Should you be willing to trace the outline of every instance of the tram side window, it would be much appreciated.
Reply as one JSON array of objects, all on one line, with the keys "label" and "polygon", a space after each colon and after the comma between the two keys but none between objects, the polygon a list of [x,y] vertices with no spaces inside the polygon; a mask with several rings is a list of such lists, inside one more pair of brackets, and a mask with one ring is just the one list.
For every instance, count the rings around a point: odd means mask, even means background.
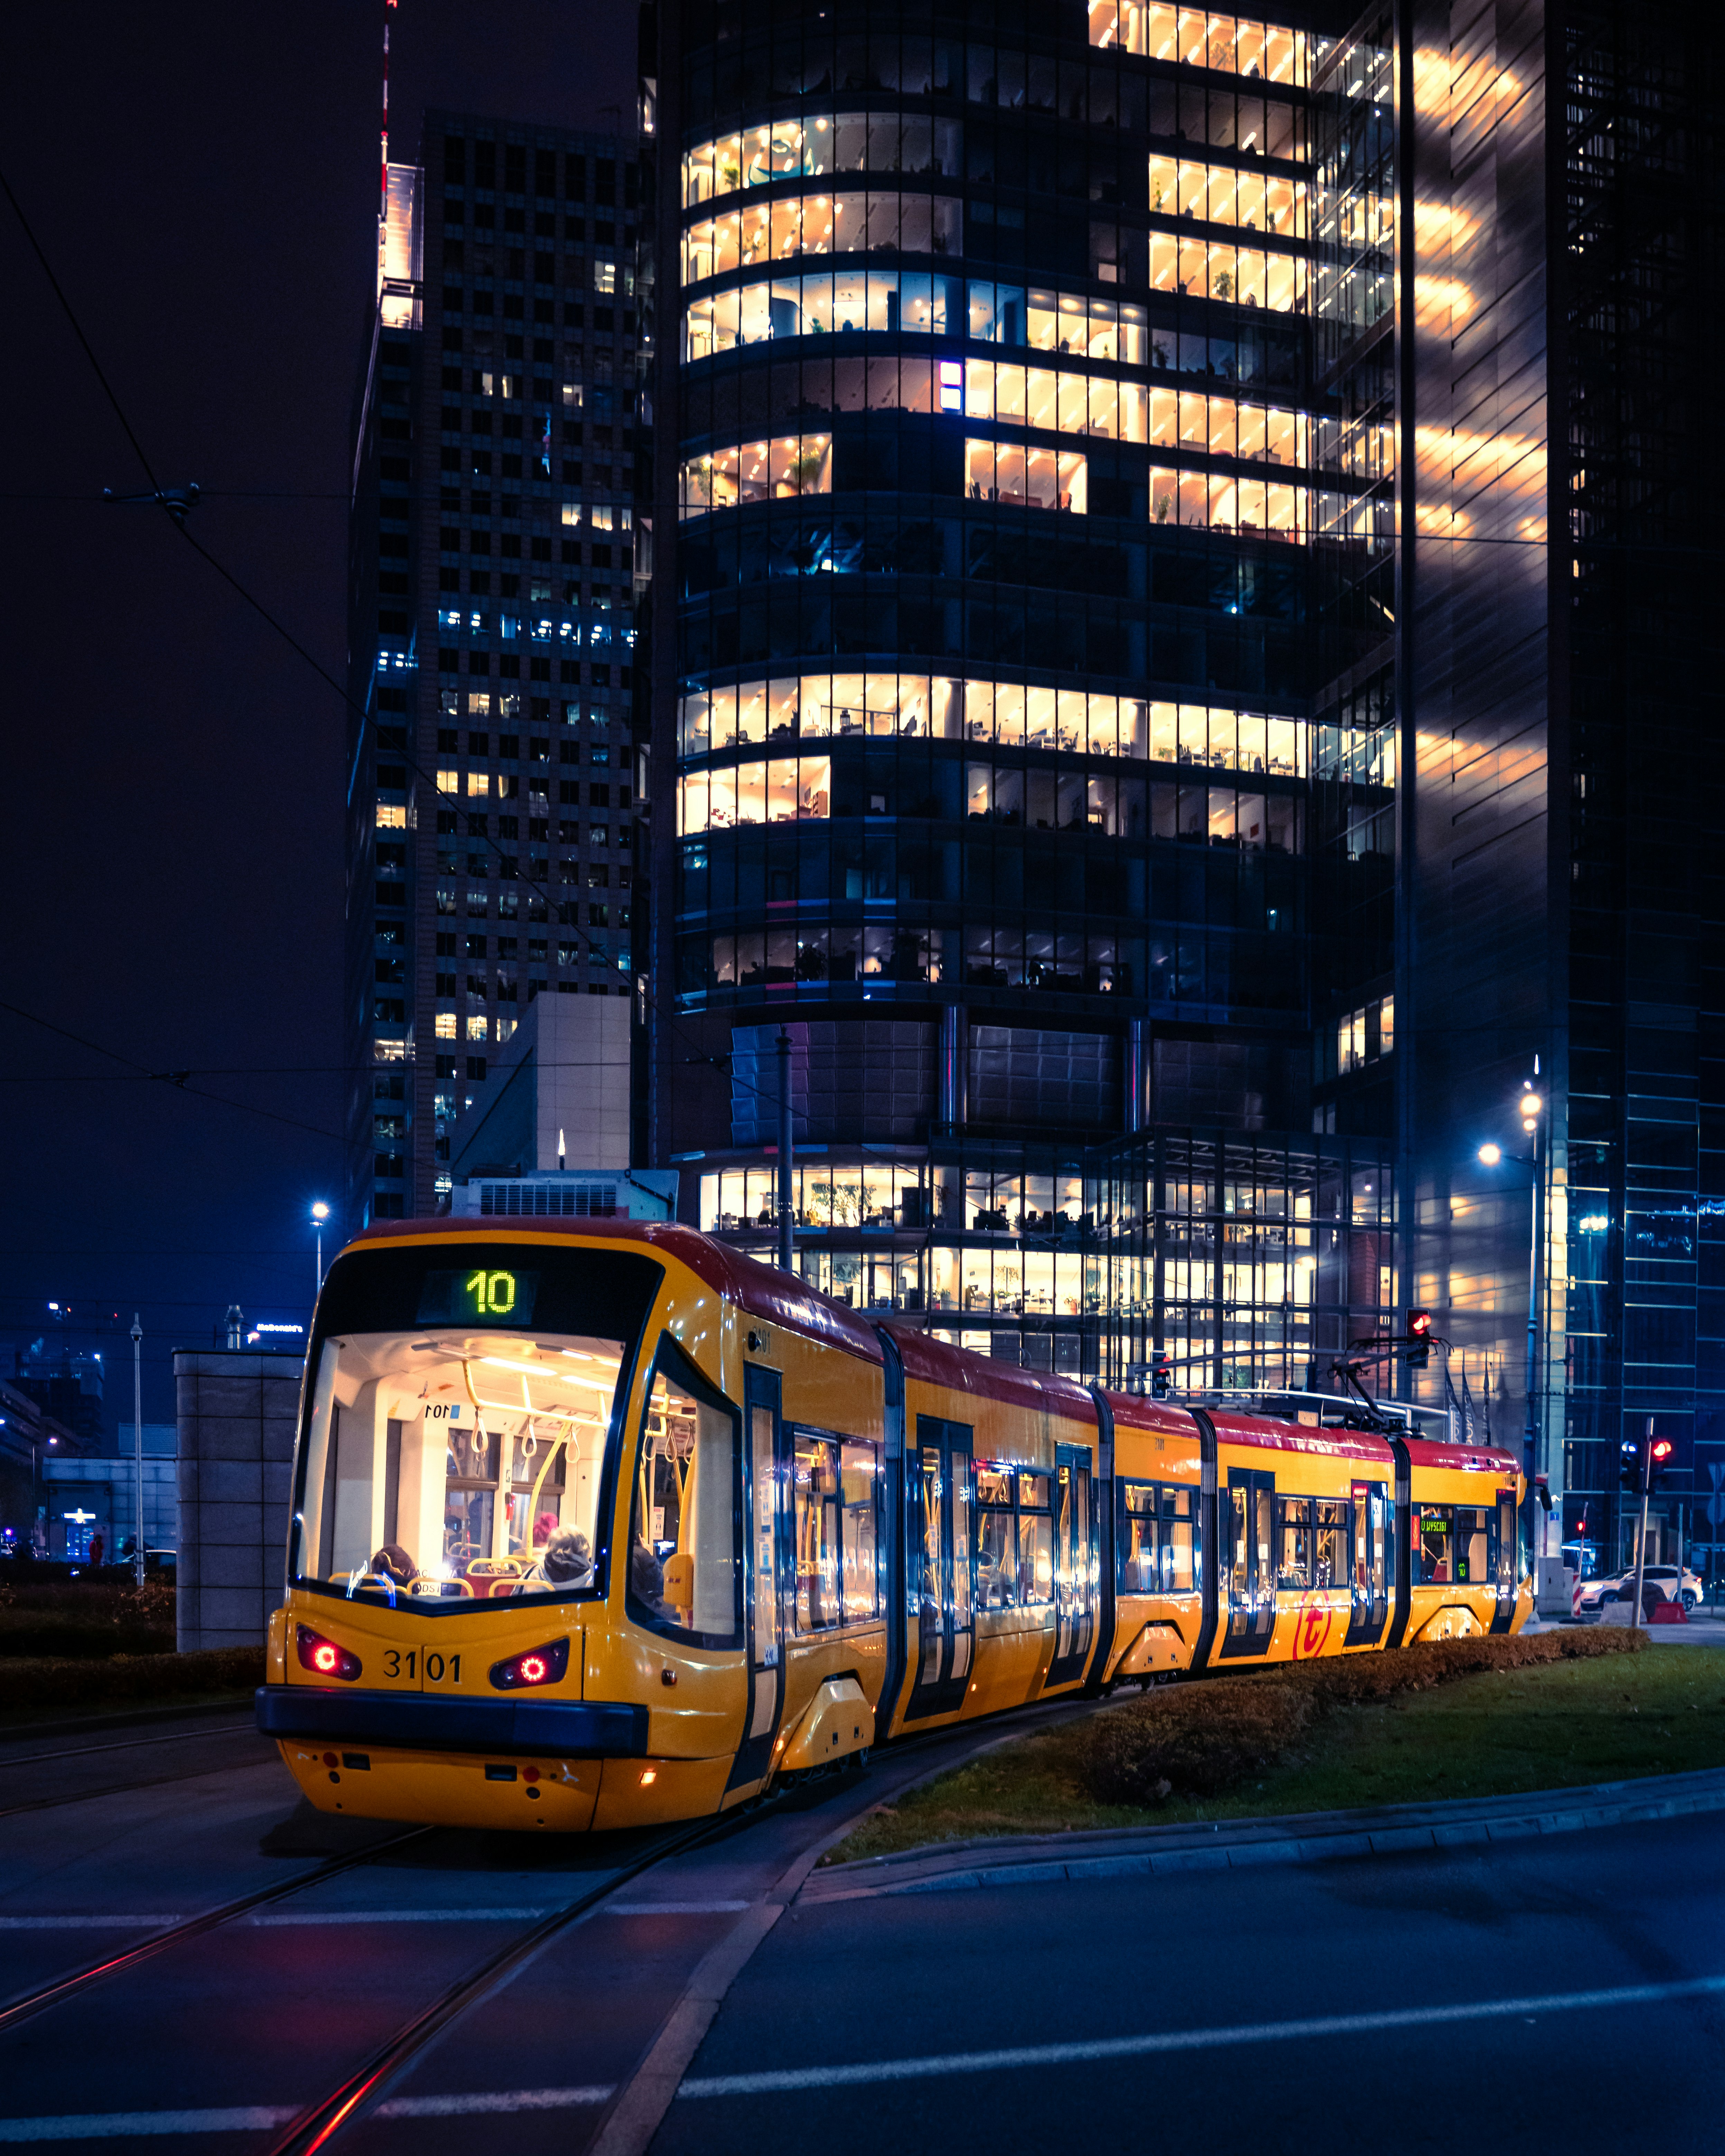
[{"label": "tram side window", "polygon": [[882,1605],[880,1518],[882,1491],[878,1447],[871,1442],[846,1439],[841,1441],[842,1512],[841,1568],[844,1616],[846,1623],[870,1620],[880,1614]]},{"label": "tram side window", "polygon": [[1304,1498],[1276,1496],[1276,1583],[1278,1589],[1304,1589],[1312,1584],[1312,1501]]},{"label": "tram side window", "polygon": [[798,1634],[808,1634],[876,1617],[880,1609],[879,1547],[880,1476],[877,1446],[868,1441],[830,1437],[798,1427],[791,1431],[796,1582],[793,1626]]},{"label": "tram side window", "polygon": [[1347,1586],[1350,1575],[1348,1558],[1349,1509],[1347,1501],[1318,1500],[1316,1505],[1315,1559],[1315,1584],[1320,1587]]},{"label": "tram side window", "polygon": [[978,1465],[976,1472],[978,1512],[978,1608],[983,1609],[1009,1608],[1017,1601],[1017,1547],[1013,1471]]},{"label": "tram side window", "polygon": [[742,1583],[737,1530],[739,1493],[737,1419],[735,1409],[701,1379],[677,1348],[665,1342],[649,1389],[634,1483],[628,1592],[629,1614],[660,1629],[699,1638],[709,1645],[734,1645],[741,1637]]},{"label": "tram side window", "polygon": [[1161,1493],[1158,1485],[1122,1481],[1119,1485],[1121,1513],[1117,1541],[1117,1590],[1122,1594],[1152,1594],[1160,1590],[1161,1575],[1158,1550]]},{"label": "tram side window", "polygon": [[1451,1507],[1426,1506],[1418,1508],[1415,1532],[1412,1540],[1412,1584],[1450,1584],[1452,1579],[1452,1532]]},{"label": "tram side window", "polygon": [[1199,1558],[1196,1523],[1196,1492],[1189,1487],[1163,1486],[1162,1492],[1162,1574],[1163,1591],[1176,1594],[1197,1592]]},{"label": "tram side window", "polygon": [[793,1477],[795,1558],[795,1629],[800,1635],[826,1629],[841,1622],[838,1589],[839,1563],[839,1449],[836,1442],[798,1430],[793,1433]]},{"label": "tram side window", "polygon": [[1454,1577],[1456,1583],[1476,1586],[1494,1584],[1497,1568],[1495,1543],[1496,1508],[1459,1507],[1455,1509],[1452,1537],[1454,1557]]},{"label": "tram side window", "polygon": [[1044,1606],[1052,1603],[1054,1585],[1054,1526],[1050,1506],[1050,1476],[1020,1471],[1017,1476],[1019,1507],[1019,1599],[1024,1606]]}]

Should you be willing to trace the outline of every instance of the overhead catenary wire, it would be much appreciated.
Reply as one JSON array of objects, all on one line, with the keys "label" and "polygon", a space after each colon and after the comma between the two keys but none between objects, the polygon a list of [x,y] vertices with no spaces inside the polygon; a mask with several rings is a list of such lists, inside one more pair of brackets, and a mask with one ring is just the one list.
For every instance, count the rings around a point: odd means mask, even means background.
[{"label": "overhead catenary wire", "polygon": [[[231,589],[273,629],[361,721],[362,726],[372,722],[372,712],[353,697],[345,685],[335,678],[282,621],[191,532],[182,515],[170,518],[177,531]],[[72,307],[29,223],[12,187],[0,170],[0,184],[105,393],[157,495],[164,494],[154,470]],[[402,751],[404,762],[425,785],[432,799],[454,801],[460,797],[444,794],[434,778],[410,751]],[[716,1065],[717,1060],[700,1040],[673,1019],[665,1019],[667,1029],[695,1050],[701,1062]],[[517,875],[516,879],[543,901],[548,910],[562,906],[536,878]],[[577,918],[557,925],[569,927],[591,954],[598,947]],[[764,1101],[771,1096],[732,1069],[731,1081]],[[484,844],[500,861],[506,857],[502,847],[486,832]],[[315,1133],[341,1142],[341,1134],[319,1130]],[[888,1147],[865,1147],[864,1150],[891,1150]],[[571,914],[578,914],[578,906],[570,906]],[[294,1119],[275,1116],[274,1120],[290,1122]],[[272,1111],[253,1110],[257,1114],[269,1114]]]}]

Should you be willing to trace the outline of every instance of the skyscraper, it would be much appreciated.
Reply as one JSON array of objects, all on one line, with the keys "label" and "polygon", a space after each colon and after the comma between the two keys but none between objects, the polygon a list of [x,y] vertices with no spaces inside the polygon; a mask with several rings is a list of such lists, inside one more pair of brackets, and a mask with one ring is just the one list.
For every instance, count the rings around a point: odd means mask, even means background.
[{"label": "skyscraper", "polygon": [[351,531],[347,1034],[349,1048],[347,1191],[349,1224],[439,1210],[448,1188],[446,1123],[476,1093],[523,1007],[541,993],[633,993],[630,924],[634,783],[631,753],[634,539],[639,303],[635,289],[640,169],[634,141],[438,111],[425,115],[421,163],[389,166],[377,287],[357,397]]},{"label": "skyscraper", "polygon": [[1720,680],[1703,515],[1719,453],[1699,408],[1719,288],[1718,139],[1693,12],[1671,4],[1289,10],[1277,23],[1127,1],[973,8],[963,20],[895,7],[667,0],[649,23],[660,152],[653,698],[652,1158],[684,1161],[690,1209],[718,1233],[770,1243],[779,1033],[790,1036],[798,1265],[822,1286],[1024,1360],[1108,1373],[1154,1351],[1195,1383],[1292,1383],[1421,1303],[1450,1350],[1388,1386],[1466,1404],[1459,1426],[1517,1442],[1609,1560],[1624,1553],[1615,1449],[1653,1414],[1679,1442],[1679,1503],[1707,1452],[1725,1467],[1725,1321],[1717,1311],[1717,896],[1707,839],[1720,825],[1709,742]]}]

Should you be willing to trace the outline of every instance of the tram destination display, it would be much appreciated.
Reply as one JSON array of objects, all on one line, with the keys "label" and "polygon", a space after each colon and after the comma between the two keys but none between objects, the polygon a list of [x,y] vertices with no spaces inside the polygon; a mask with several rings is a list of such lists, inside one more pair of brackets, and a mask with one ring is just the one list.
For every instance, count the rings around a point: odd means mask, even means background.
[{"label": "tram destination display", "polygon": [[537,1270],[520,1270],[480,1265],[473,1268],[429,1270],[424,1275],[417,1312],[417,1322],[428,1324],[471,1322],[505,1327],[526,1326],[532,1322],[540,1276]]}]

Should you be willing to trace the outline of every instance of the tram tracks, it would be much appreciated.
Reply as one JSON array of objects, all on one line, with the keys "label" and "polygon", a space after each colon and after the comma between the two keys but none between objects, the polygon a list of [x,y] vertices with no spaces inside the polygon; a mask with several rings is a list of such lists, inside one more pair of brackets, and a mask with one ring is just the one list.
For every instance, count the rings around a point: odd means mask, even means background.
[{"label": "tram tracks", "polygon": [[[163,1743],[218,1749],[235,1740],[256,1743],[255,1722],[249,1715],[244,1722],[189,1732],[179,1731],[161,1735],[9,1758],[0,1756],[0,1785],[11,1772],[131,1752]],[[122,1779],[105,1779],[0,1805],[0,1820],[85,1801],[234,1771],[237,1766],[269,1764],[267,1758],[230,1763],[218,1758],[172,1771]],[[96,1768],[95,1773],[112,1774],[120,1764]]]},{"label": "tram tracks", "polygon": [[128,1971],[162,1953],[205,1935],[251,1912],[323,1882],[436,1831],[429,1827],[413,1827],[358,1851],[331,1859],[317,1866],[168,1926],[118,1953],[84,1966],[0,2005],[0,2032],[4,2032],[34,2015],[67,2001],[99,1983]]}]

